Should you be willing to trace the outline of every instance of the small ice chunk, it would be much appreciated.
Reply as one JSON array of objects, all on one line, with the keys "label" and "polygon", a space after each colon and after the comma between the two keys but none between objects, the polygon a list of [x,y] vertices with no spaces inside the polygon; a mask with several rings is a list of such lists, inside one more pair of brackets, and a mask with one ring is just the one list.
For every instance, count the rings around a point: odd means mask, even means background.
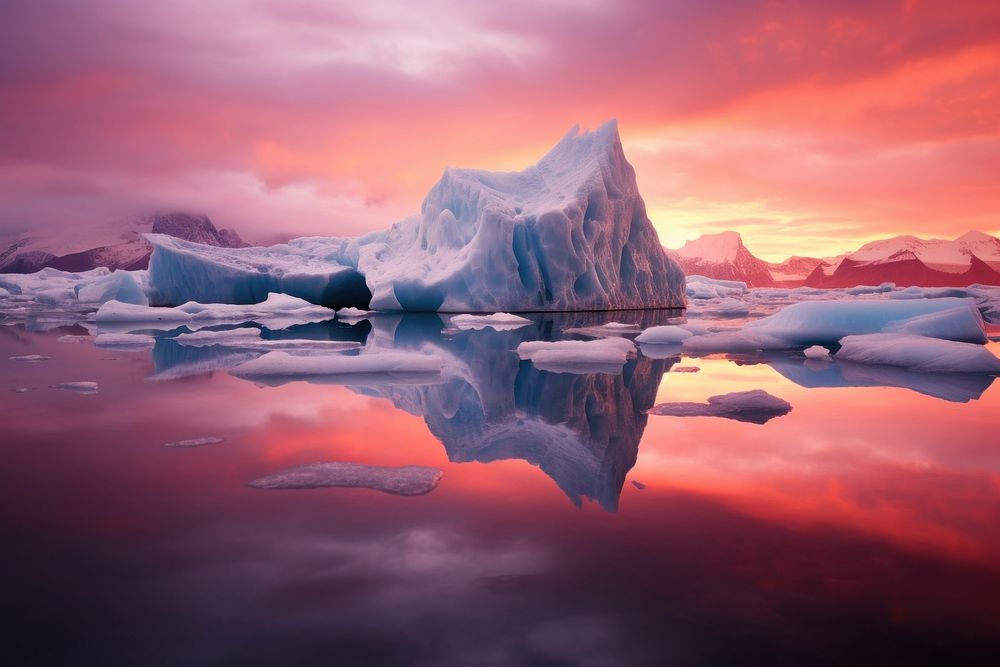
[{"label": "small ice chunk", "polygon": [[825,347],[817,345],[813,345],[803,350],[803,354],[810,359],[829,359],[829,350]]},{"label": "small ice chunk", "polygon": [[681,343],[686,339],[694,335],[690,330],[676,325],[653,326],[643,331],[636,339],[637,342],[642,343],[660,345]]},{"label": "small ice chunk", "polygon": [[421,466],[386,467],[343,462],[328,462],[301,465],[253,480],[248,485],[260,489],[309,489],[335,487],[366,488],[396,495],[415,496],[426,494],[435,489],[444,473],[439,469]]},{"label": "small ice chunk", "polygon": [[644,490],[647,488],[645,484],[639,481],[635,480],[631,480],[631,484],[637,489],[640,490]]},{"label": "small ice chunk", "polygon": [[677,366],[670,368],[671,372],[680,373],[694,373],[700,371],[700,367],[694,366]]},{"label": "small ice chunk", "polygon": [[77,344],[85,342],[90,340],[90,335],[65,334],[67,335],[60,336],[56,341],[60,343],[71,344]]},{"label": "small ice chunk", "polygon": [[191,321],[191,315],[176,308],[160,308],[124,303],[114,300],[105,303],[97,310],[95,319],[99,323],[138,322],[145,323],[162,322],[182,324]]},{"label": "small ice chunk", "polygon": [[717,280],[698,275],[687,275],[686,280],[686,295],[692,299],[705,299],[718,298],[741,295],[747,292],[746,282],[726,280]]},{"label": "small ice chunk", "polygon": [[121,333],[102,333],[95,337],[94,342],[97,347],[127,350],[142,350],[152,348],[155,344],[155,339],[153,336],[137,334]]},{"label": "small ice chunk", "polygon": [[749,314],[749,306],[743,301],[739,299],[731,297],[726,297],[718,300],[709,301],[703,306],[698,309],[699,314],[704,316],[725,317],[741,317]]},{"label": "small ice chunk", "polygon": [[564,340],[551,342],[543,341],[532,341],[521,343],[516,350],[521,360],[530,359],[537,368],[553,372],[585,374],[594,373],[619,373],[627,360],[635,355],[635,345],[630,340],[622,338],[603,338],[589,341]]},{"label": "small ice chunk", "polygon": [[662,416],[703,416],[718,417],[759,424],[763,424],[773,418],[787,414],[792,408],[788,402],[759,389],[725,394],[710,397],[706,403],[682,402],[665,403],[657,405],[649,410],[650,414]]},{"label": "small ice chunk", "polygon": [[37,363],[43,361],[49,360],[50,356],[35,354],[30,354],[28,355],[20,355],[10,356],[9,360],[13,361],[31,363]]},{"label": "small ice chunk", "polygon": [[37,389],[34,387],[17,387],[10,390],[15,393],[26,393],[31,392]]},{"label": "small ice chunk", "polygon": [[222,443],[222,442],[226,441],[222,438],[211,436],[207,436],[205,437],[201,437],[165,443],[163,446],[169,448],[193,448]]},{"label": "small ice chunk", "polygon": [[230,372],[238,377],[259,381],[278,382],[300,380],[315,380],[346,384],[365,384],[374,380],[380,381],[415,377],[425,379],[429,376],[439,376],[445,364],[444,359],[438,355],[399,351],[372,352],[360,355],[295,356],[283,351],[274,351],[239,365]]},{"label": "small ice chunk", "polygon": [[91,381],[72,381],[74,382],[69,382],[52,385],[52,388],[57,389],[70,391],[83,394],[92,394],[98,392],[98,386],[97,382]]},{"label": "small ice chunk", "polygon": [[636,334],[642,331],[641,327],[635,324],[622,323],[616,322],[612,322],[599,325],[569,328],[565,329],[563,333],[570,334],[576,334],[596,338],[611,336],[620,336],[628,334]]},{"label": "small ice chunk", "polygon": [[336,311],[336,318],[341,320],[350,321],[354,321],[364,319],[368,317],[371,311],[361,309],[353,307],[345,307]]},{"label": "small ice chunk", "polygon": [[849,336],[841,340],[841,349],[836,353],[835,358],[860,363],[885,365],[901,367],[920,372],[1000,374],[1000,360],[987,349],[980,345],[905,334],[870,334]]},{"label": "small ice chunk", "polygon": [[498,331],[513,330],[531,324],[531,320],[511,313],[498,312],[489,315],[469,314],[454,315],[450,317],[451,325],[460,330],[480,330],[489,327]]},{"label": "small ice chunk", "polygon": [[854,287],[845,289],[845,293],[851,295],[857,295],[874,294],[892,292],[895,287],[895,283],[889,282],[884,282],[877,286],[858,285]]}]

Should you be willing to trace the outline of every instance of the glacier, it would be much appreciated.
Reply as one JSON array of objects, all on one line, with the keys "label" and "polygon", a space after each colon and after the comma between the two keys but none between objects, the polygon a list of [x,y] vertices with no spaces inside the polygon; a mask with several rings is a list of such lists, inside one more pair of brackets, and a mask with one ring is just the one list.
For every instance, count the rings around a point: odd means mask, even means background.
[{"label": "glacier", "polygon": [[145,236],[154,248],[149,270],[149,298],[153,305],[178,305],[187,301],[248,304],[260,301],[270,292],[281,292],[332,308],[353,307],[386,311],[493,312],[568,311],[684,307],[686,282],[679,266],[667,256],[648,217],[631,166],[624,155],[615,121],[609,121],[591,133],[573,128],[546,156],[525,171],[505,173],[449,168],[424,199],[420,214],[404,219],[387,230],[352,239],[309,237],[266,248],[219,249],[152,233]]}]

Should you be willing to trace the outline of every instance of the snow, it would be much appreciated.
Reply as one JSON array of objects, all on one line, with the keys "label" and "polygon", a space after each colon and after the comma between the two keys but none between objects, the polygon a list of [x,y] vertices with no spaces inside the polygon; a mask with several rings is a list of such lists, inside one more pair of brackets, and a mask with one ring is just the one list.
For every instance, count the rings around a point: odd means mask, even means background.
[{"label": "snow", "polygon": [[601,338],[594,340],[586,341],[566,340],[550,342],[544,341],[530,341],[521,343],[517,349],[518,356],[523,360],[530,360],[538,369],[559,373],[574,373],[578,374],[601,373],[615,374],[620,373],[626,361],[635,356],[635,345],[629,340],[622,338]]},{"label": "snow", "polygon": [[734,231],[725,231],[717,234],[703,234],[699,238],[687,241],[681,248],[674,251],[675,254],[681,257],[700,260],[706,263],[718,264],[734,262],[742,242],[739,233]]},{"label": "snow", "polygon": [[466,314],[450,316],[450,321],[452,326],[460,330],[479,330],[489,327],[499,331],[510,330],[531,324],[531,320],[514,314],[500,312],[487,315]]},{"label": "snow", "polygon": [[309,380],[339,384],[360,384],[412,379],[424,381],[440,376],[446,361],[438,355],[404,351],[381,351],[352,356],[344,355],[296,356],[283,351],[273,351],[253,360],[242,363],[231,371],[233,375],[246,379],[269,383],[302,380]]},{"label": "snow", "polygon": [[96,320],[99,324],[112,323],[157,323],[178,324],[226,321],[230,322],[265,321],[272,323],[276,320],[283,325],[330,320],[334,315],[334,311],[286,294],[271,293],[260,303],[247,305],[187,303],[176,307],[148,307],[110,301],[102,305],[96,313]]},{"label": "snow", "polygon": [[91,381],[73,381],[52,385],[52,388],[69,391],[82,394],[92,394],[98,392],[98,386],[97,382]]},{"label": "snow", "polygon": [[93,343],[98,347],[107,348],[113,348],[127,350],[141,350],[148,349],[154,346],[156,338],[146,335],[123,333],[103,333],[96,336]]},{"label": "snow", "polygon": [[987,349],[980,345],[907,334],[887,334],[849,335],[841,340],[841,348],[835,355],[835,359],[870,364],[877,364],[900,367],[920,372],[957,373],[983,373],[1000,374],[1000,360]]},{"label": "snow", "polygon": [[589,133],[573,130],[536,165],[521,172],[503,173],[449,168],[424,199],[420,214],[401,220],[388,230],[353,239],[304,238],[268,248],[218,249],[151,234],[146,236],[155,248],[149,268],[150,303],[178,304],[190,299],[206,302],[250,303],[272,291],[288,293],[319,304],[395,311],[492,312],[554,311],[678,307],[684,306],[684,277],[678,265],[666,255],[645,212],[632,168],[625,159],[614,120]]},{"label": "snow", "polygon": [[682,343],[685,339],[689,338],[693,335],[691,331],[680,326],[672,325],[648,327],[635,340],[640,343],[660,345]]},{"label": "snow", "polygon": [[1000,241],[990,235],[973,231],[965,234],[953,240],[931,239],[922,239],[908,235],[878,240],[867,244],[847,256],[853,261],[869,264],[880,264],[910,257],[918,260],[933,269],[949,273],[962,273],[968,270],[971,264],[971,257],[974,255],[996,269],[1000,269]]},{"label": "snow", "polygon": [[435,489],[444,473],[439,469],[421,466],[386,467],[343,462],[327,462],[301,465],[250,481],[249,486],[261,489],[305,489],[333,487],[365,488],[403,496],[416,496],[426,494]]},{"label": "snow", "polygon": [[805,348],[802,353],[809,359],[829,359],[829,350],[825,347],[816,345]]},{"label": "snow", "polygon": [[[784,341],[787,347],[836,344],[844,336],[901,330],[908,325],[920,330],[923,335],[960,341],[982,343],[986,341],[984,323],[974,301],[970,299],[943,298],[930,300],[866,300],[812,301],[795,303],[770,316],[748,323],[743,329],[743,333],[758,340],[764,336]],[[912,323],[913,319],[948,311],[948,315],[945,319],[924,318]]]},{"label": "snow", "polygon": [[210,436],[201,437],[165,443],[163,446],[169,448],[192,448],[222,443],[225,440],[222,438]]},{"label": "snow", "polygon": [[762,390],[752,390],[709,397],[707,403],[679,402],[659,404],[649,410],[650,414],[662,416],[701,416],[718,417],[759,424],[763,424],[776,417],[785,415],[792,409],[789,403]]}]

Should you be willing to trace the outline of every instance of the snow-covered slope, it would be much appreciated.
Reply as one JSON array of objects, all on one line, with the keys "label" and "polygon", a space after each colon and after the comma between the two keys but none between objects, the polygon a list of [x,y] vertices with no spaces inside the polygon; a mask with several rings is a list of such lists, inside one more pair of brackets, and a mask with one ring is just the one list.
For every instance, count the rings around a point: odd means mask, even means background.
[{"label": "snow-covered slope", "polygon": [[687,274],[695,274],[719,280],[734,280],[743,282],[752,287],[761,287],[772,286],[774,282],[768,263],[756,257],[744,246],[740,234],[734,231],[726,231],[714,234],[704,234],[697,239],[686,242],[684,247],[670,252]]},{"label": "snow-covered slope", "polygon": [[971,231],[953,240],[923,239],[908,235],[879,240],[866,244],[854,252],[818,267],[806,279],[806,285],[817,287],[847,287],[860,284],[875,284],[891,280],[899,286],[962,286],[976,283],[989,284],[1000,284],[1000,239],[981,232]]},{"label": "snow-covered slope", "polygon": [[160,233],[211,246],[237,248],[246,245],[235,231],[217,228],[207,216],[176,212],[106,222],[75,229],[43,232],[29,232],[0,240],[0,273],[30,273],[46,267],[73,272],[87,271],[99,267],[134,270],[147,268],[152,247],[142,237],[142,233]]},{"label": "snow-covered slope", "polygon": [[792,256],[782,262],[778,263],[768,263],[770,274],[776,285],[795,286],[801,285],[804,281],[823,261],[817,258],[801,256]]},{"label": "snow-covered slope", "polygon": [[[223,253],[194,244],[181,244],[150,237],[156,247],[150,266],[150,282],[157,304],[226,299],[242,301],[257,297],[260,290],[283,291],[282,281],[295,275],[296,295],[325,305],[369,307],[384,310],[463,312],[589,310],[673,307],[684,305],[684,276],[679,266],[667,257],[648,218],[632,169],[625,158],[614,120],[592,132],[580,133],[576,127],[536,165],[518,173],[497,173],[468,169],[448,169],[423,201],[421,214],[401,221],[388,230],[352,240],[308,238],[273,247]],[[371,299],[336,293],[336,283],[320,284],[320,276],[363,276]],[[270,283],[254,290],[235,283]]]}]

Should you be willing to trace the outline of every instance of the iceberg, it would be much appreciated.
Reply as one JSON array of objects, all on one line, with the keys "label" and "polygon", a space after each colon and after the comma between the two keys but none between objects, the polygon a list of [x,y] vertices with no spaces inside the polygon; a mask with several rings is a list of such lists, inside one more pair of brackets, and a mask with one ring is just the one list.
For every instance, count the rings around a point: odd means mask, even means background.
[{"label": "iceberg", "polygon": [[684,307],[686,282],[679,266],[666,255],[647,216],[632,168],[624,156],[615,120],[592,132],[581,133],[575,127],[536,165],[520,172],[505,173],[449,168],[425,198],[419,215],[404,219],[387,230],[352,239],[310,237],[267,248],[220,249],[153,234],[145,235],[154,248],[149,271],[150,303],[174,306],[188,301],[253,304],[270,292],[284,292],[321,305],[395,311],[496,312],[599,310]]},{"label": "iceberg", "polygon": [[343,462],[328,462],[301,465],[250,481],[249,486],[260,489],[308,489],[334,487],[365,488],[395,495],[410,496],[424,495],[436,488],[443,474],[440,469],[422,466],[385,467]]},{"label": "iceberg", "polygon": [[847,336],[841,340],[841,347],[834,357],[838,360],[845,360],[860,363],[896,366],[919,372],[954,373],[977,373],[1000,374],[1000,360],[987,349],[980,345],[915,335],[883,333]]},{"label": "iceberg", "polygon": [[752,390],[709,397],[706,403],[678,402],[658,404],[649,410],[650,414],[661,416],[703,416],[718,417],[759,424],[763,424],[776,417],[785,415],[792,409],[789,403],[762,390]]},{"label": "iceberg", "polygon": [[[940,298],[924,300],[815,301],[795,303],[770,316],[745,324],[741,333],[759,343],[769,344],[768,339],[776,339],[790,348],[817,345],[833,345],[846,336],[900,331],[904,332],[909,327],[909,332],[937,338],[973,343],[986,343],[985,325],[974,300],[959,298]],[[758,349],[781,349],[779,343],[773,345]],[[689,339],[686,344],[698,339]]]},{"label": "iceberg", "polygon": [[192,323],[263,321],[274,323],[275,319],[282,324],[330,320],[334,317],[334,311],[287,294],[271,293],[260,303],[246,305],[188,302],[176,307],[150,307],[110,301],[102,305],[98,310],[95,317],[97,324],[129,323],[178,325]]}]

